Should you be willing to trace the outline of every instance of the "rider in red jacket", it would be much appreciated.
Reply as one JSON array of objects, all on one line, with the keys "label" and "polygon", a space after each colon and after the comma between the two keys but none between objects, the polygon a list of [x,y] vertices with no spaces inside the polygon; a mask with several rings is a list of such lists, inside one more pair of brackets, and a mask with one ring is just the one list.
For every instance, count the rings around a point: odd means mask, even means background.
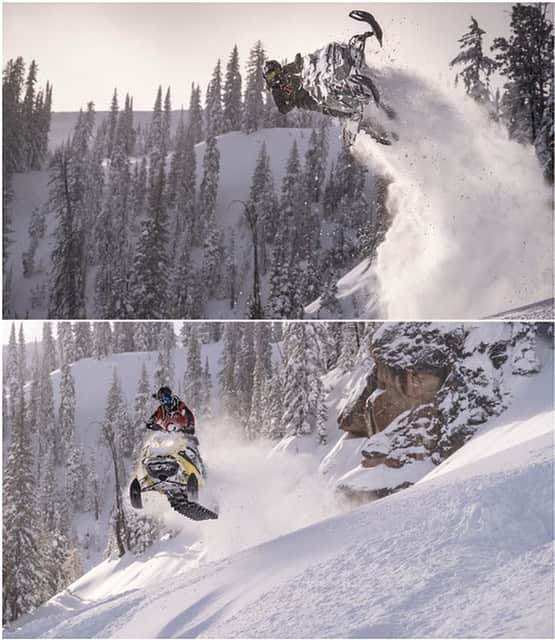
[{"label": "rider in red jacket", "polygon": [[175,418],[175,424],[179,427],[179,431],[191,435],[195,435],[195,419],[193,413],[181,399],[172,393],[171,389],[166,386],[162,386],[154,396],[161,404],[152,415],[147,423],[147,428],[155,428],[154,425],[158,428],[166,431],[166,423],[169,418]]}]

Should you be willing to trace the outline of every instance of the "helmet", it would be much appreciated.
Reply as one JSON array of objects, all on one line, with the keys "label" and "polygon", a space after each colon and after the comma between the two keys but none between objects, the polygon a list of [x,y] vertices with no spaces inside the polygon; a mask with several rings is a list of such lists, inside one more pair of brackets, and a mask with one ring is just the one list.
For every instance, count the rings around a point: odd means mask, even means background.
[{"label": "helmet", "polygon": [[162,404],[166,406],[171,406],[173,403],[173,395],[171,389],[167,386],[163,386],[159,388],[156,397],[160,402]]},{"label": "helmet", "polygon": [[282,70],[281,64],[275,60],[269,60],[265,63],[264,70],[264,77],[270,86],[275,83],[279,78],[281,76]]}]

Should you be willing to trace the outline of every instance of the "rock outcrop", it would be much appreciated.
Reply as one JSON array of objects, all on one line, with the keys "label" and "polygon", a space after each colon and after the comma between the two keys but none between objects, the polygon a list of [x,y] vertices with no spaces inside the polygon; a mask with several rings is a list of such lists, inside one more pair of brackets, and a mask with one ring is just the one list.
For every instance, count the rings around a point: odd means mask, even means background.
[{"label": "rock outcrop", "polygon": [[372,368],[366,380],[367,384],[357,398],[352,398],[340,417],[340,428],[360,436],[365,426],[367,439],[361,450],[360,468],[367,473],[347,474],[337,485],[347,496],[357,492],[369,497],[380,497],[411,484],[463,445],[485,421],[505,410],[509,399],[504,380],[511,375],[528,375],[537,372],[540,366],[536,351],[536,334],[534,325],[519,323],[464,325],[429,323],[386,323],[373,334],[370,349]]}]

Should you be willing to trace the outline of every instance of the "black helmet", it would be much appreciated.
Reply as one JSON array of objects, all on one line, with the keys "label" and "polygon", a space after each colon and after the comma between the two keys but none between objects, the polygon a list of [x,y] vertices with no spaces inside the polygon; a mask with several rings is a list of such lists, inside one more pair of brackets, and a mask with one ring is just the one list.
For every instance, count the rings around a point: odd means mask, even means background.
[{"label": "black helmet", "polygon": [[264,77],[270,86],[276,83],[280,76],[282,72],[282,68],[280,63],[275,60],[269,60],[265,62],[264,71]]},{"label": "black helmet", "polygon": [[167,386],[163,386],[159,388],[156,394],[156,398],[164,405],[168,405],[172,404],[173,400],[173,394],[171,389]]}]

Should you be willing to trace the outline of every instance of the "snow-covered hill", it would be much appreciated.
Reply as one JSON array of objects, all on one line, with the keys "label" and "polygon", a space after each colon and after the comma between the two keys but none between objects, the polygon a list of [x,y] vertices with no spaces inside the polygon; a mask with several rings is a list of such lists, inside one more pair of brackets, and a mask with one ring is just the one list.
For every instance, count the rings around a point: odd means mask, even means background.
[{"label": "snow-covered hill", "polygon": [[[141,555],[101,562],[62,593],[6,631],[5,637],[476,637],[553,637],[553,363],[551,350],[541,347],[542,373],[513,379],[511,408],[483,425],[472,440],[411,488],[331,519],[335,508],[321,480],[297,482],[310,468],[305,455],[265,456],[258,445],[239,444],[230,429],[204,430],[202,437],[215,485],[220,485],[221,519],[200,525],[187,523],[173,540],[161,540]],[[338,403],[344,391],[329,400]],[[338,386],[347,384],[347,379],[337,378]]]},{"label": "snow-covered hill", "polygon": [[[262,145],[266,145],[275,186],[278,194],[285,171],[286,163],[293,142],[297,141],[300,157],[305,155],[311,129],[264,129],[248,135],[236,131],[218,137],[218,147],[220,154],[220,171],[215,220],[222,227],[227,245],[234,233],[236,262],[244,278],[238,283],[237,304],[232,310],[228,299],[207,301],[204,318],[244,318],[246,314],[246,304],[252,290],[252,242],[250,233],[243,214],[243,207],[236,201],[247,201],[257,159]],[[39,242],[35,256],[36,272],[28,278],[23,276],[22,256],[29,248],[28,230],[33,210],[46,205],[48,198],[48,171],[34,171],[24,174],[17,174],[13,179],[14,199],[10,207],[12,214],[12,229],[10,251],[5,273],[11,275],[11,301],[15,317],[43,318],[48,317],[48,298],[47,294],[52,267],[50,257],[54,247],[55,215],[51,211],[45,215],[46,228],[43,238]],[[328,166],[335,161],[340,147],[340,132],[333,126],[330,130]],[[196,145],[197,184],[201,183],[205,142]],[[87,317],[95,317],[92,296],[94,289],[94,271],[89,278]],[[261,285],[263,300],[267,299],[269,287],[269,271],[262,279]],[[198,249],[193,259],[200,261],[202,252]],[[326,247],[327,241],[323,236],[322,243]]]}]

